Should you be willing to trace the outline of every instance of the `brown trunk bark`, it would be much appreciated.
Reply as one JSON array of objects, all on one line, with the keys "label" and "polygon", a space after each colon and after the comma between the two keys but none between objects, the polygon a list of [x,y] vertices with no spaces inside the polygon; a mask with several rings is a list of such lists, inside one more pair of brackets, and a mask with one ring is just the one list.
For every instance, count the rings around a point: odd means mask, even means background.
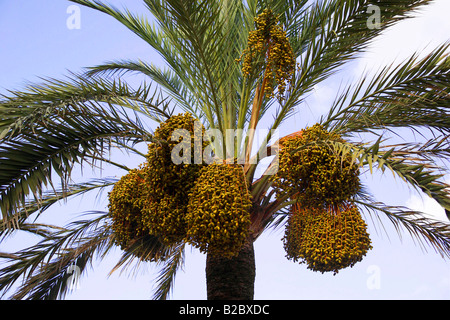
[{"label": "brown trunk bark", "polygon": [[234,258],[228,259],[207,255],[206,268],[207,300],[253,300],[254,296],[254,286],[256,273],[255,260],[253,241],[249,240],[243,247],[238,255]]}]

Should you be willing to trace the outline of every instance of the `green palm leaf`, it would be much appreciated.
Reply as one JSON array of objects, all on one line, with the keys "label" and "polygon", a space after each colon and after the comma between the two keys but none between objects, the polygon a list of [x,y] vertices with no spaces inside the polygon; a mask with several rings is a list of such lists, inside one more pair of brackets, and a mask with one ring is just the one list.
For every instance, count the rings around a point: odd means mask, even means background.
[{"label": "green palm leaf", "polygon": [[[39,199],[45,186],[54,186],[52,174],[59,177],[62,187],[66,188],[73,166],[85,162],[93,165],[98,161],[110,162],[105,156],[110,150],[112,145],[132,147],[136,143],[151,140],[147,127],[139,117],[139,113],[154,117],[149,109],[159,110],[148,101],[148,88],[143,91],[136,91],[136,95],[128,93],[133,99],[127,101],[124,95],[128,88],[114,83],[98,82],[99,86],[105,84],[105,88],[95,87],[93,79],[88,83],[76,83],[79,85],[66,87],[64,83],[58,83],[56,87],[51,85],[31,87],[33,91],[29,93],[16,93],[14,97],[6,99],[0,103],[6,109],[0,109],[0,114],[5,121],[3,128],[3,138],[0,142],[0,152],[5,155],[0,159],[0,205],[5,222],[7,217],[15,213],[29,196]],[[158,102],[164,106],[159,115],[169,116],[165,112],[165,100]],[[124,109],[123,105],[132,109],[131,113]],[[92,91],[102,95],[93,96]],[[139,96],[139,103],[133,100]]]},{"label": "green palm leaf", "polygon": [[123,60],[121,61],[115,61],[89,68],[89,72],[85,73],[89,76],[104,74],[110,76],[118,74],[119,75],[126,73],[137,73],[148,77],[153,81],[162,87],[163,91],[174,99],[184,111],[202,115],[202,111],[200,105],[196,99],[187,88],[185,84],[181,82],[174,72],[169,69],[167,70],[163,70],[155,65],[146,63],[142,61],[135,61]]},{"label": "green palm leaf", "polygon": [[68,200],[73,197],[80,196],[92,191],[96,191],[99,193],[105,188],[112,187],[117,182],[117,178],[104,178],[102,179],[92,179],[91,181],[84,183],[69,183],[66,189],[50,189],[42,193],[41,197],[37,199],[28,199],[18,212],[7,221],[0,220],[0,241],[5,239],[13,233],[22,230],[31,232],[40,235],[50,227],[53,229],[58,228],[55,226],[41,225],[34,223],[29,224],[25,222],[32,214],[35,220],[43,213],[57,203]]},{"label": "green palm leaf", "polygon": [[0,95],[0,139],[2,140],[6,137],[11,137],[16,131],[28,130],[47,122],[55,116],[57,117],[65,112],[86,112],[90,101],[97,103],[103,102],[112,106],[120,106],[144,114],[151,119],[159,122],[163,119],[167,119],[171,114],[169,107],[169,102],[157,95],[157,91],[153,92],[151,87],[144,83],[141,87],[136,90],[131,89],[127,84],[120,80],[113,81],[92,77],[74,75],[66,81],[61,80],[47,79],[41,84],[28,85],[25,92],[17,91],[10,91],[10,96]]},{"label": "green palm leaf", "polygon": [[[148,139],[147,133],[135,125],[131,126],[130,122],[125,125],[108,121],[100,121],[95,116],[89,117],[78,117],[73,116],[64,119],[64,127],[60,125],[48,126],[44,129],[34,129],[34,133],[20,133],[20,139],[12,139],[4,141],[0,146],[0,152],[6,155],[0,161],[0,201],[4,220],[11,214],[16,211],[29,195],[39,198],[42,193],[42,188],[49,183],[53,186],[52,173],[60,177],[61,183],[65,189],[75,163],[81,163],[93,158],[104,157],[104,153],[110,148],[112,141],[116,140],[123,143],[142,141]],[[108,118],[101,116],[102,120],[106,120]]]},{"label": "green palm leaf", "polygon": [[334,142],[328,142],[339,154],[344,155],[351,154],[354,160],[362,166],[367,166],[372,174],[374,168],[380,169],[383,174],[387,170],[399,177],[408,184],[419,191],[423,192],[434,199],[446,210],[450,210],[450,198],[448,195],[450,190],[450,186],[441,180],[444,176],[444,172],[437,174],[442,168],[437,167],[434,162],[427,159],[427,150],[423,149],[416,149],[416,152],[405,152],[405,146],[401,144],[399,145],[390,145],[382,146],[381,138],[371,145],[367,144],[365,145],[350,143]]},{"label": "green palm leaf", "polygon": [[334,103],[327,117],[322,122],[331,129],[342,133],[353,132],[373,132],[373,130],[400,127],[405,127],[413,129],[425,128],[439,131],[448,136],[450,125],[448,116],[450,97],[449,87],[450,75],[448,71],[450,64],[448,53],[449,44],[444,44],[419,61],[416,54],[404,63],[394,68],[384,68],[369,81],[365,76],[355,87],[346,89]]},{"label": "green palm leaf", "polygon": [[99,216],[92,219],[77,221],[67,228],[47,235],[44,239],[34,246],[18,252],[8,259],[7,266],[0,270],[0,293],[5,294],[14,283],[25,276],[25,280],[12,298],[17,299],[26,299],[51,300],[62,298],[69,291],[71,283],[67,281],[71,275],[69,271],[71,266],[76,266],[80,276],[85,271],[88,264],[93,258],[95,254],[101,255],[107,253],[112,246],[111,230],[104,227],[103,223],[108,214],[96,212]]},{"label": "green palm leaf", "polygon": [[185,243],[181,243],[181,244],[171,249],[171,251],[168,260],[164,261],[160,270],[159,275],[156,280],[156,287],[153,299],[158,300],[166,300],[168,297],[174,285],[175,276],[178,269],[183,266],[184,262],[184,255]]},{"label": "green palm leaf", "polygon": [[363,52],[374,38],[393,25],[406,18],[407,14],[421,6],[431,3],[431,0],[404,0],[386,3],[380,2],[376,3],[382,13],[381,19],[382,23],[378,28],[368,28],[367,23],[370,16],[367,12],[368,6],[374,4],[373,1],[359,0],[345,1],[341,0],[333,1],[317,1],[299,15],[295,16],[296,22],[290,24],[294,29],[292,33],[293,45],[300,64],[293,84],[285,103],[277,114],[273,129],[277,128],[286,118],[294,112],[294,108],[304,101],[305,95],[311,91],[315,85],[337,72],[342,65],[358,57],[358,53]]},{"label": "green palm leaf", "polygon": [[389,206],[379,202],[375,202],[360,200],[355,202],[370,213],[376,215],[380,213],[384,214],[394,225],[399,236],[406,230],[413,239],[425,250],[429,247],[433,248],[438,253],[444,258],[450,258],[450,225],[441,221],[436,221],[432,219],[424,217],[423,213],[419,211],[415,211],[404,207],[394,206]]}]

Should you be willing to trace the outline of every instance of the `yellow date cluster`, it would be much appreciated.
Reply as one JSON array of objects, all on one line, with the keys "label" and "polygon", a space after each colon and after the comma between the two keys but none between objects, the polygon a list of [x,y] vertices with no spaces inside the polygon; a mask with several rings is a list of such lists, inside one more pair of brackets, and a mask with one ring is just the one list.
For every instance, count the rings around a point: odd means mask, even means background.
[{"label": "yellow date cluster", "polygon": [[112,228],[115,235],[114,242],[124,250],[131,241],[148,233],[148,229],[143,225],[142,216],[142,209],[145,205],[148,189],[145,182],[145,169],[132,169],[117,182],[112,190],[109,194],[109,203],[108,208],[113,220]]},{"label": "yellow date cluster", "polygon": [[371,243],[365,222],[362,218],[357,207],[352,204],[352,200],[361,188],[358,165],[353,162],[349,154],[345,155],[338,152],[331,146],[330,142],[341,142],[345,141],[338,135],[327,131],[319,123],[297,133],[280,140],[279,165],[279,170],[274,178],[273,183],[277,198],[288,197],[296,203],[292,204],[283,240],[287,258],[291,260],[307,264],[308,268],[316,271],[337,273],[341,268],[351,267],[363,258],[371,247]]},{"label": "yellow date cluster", "polygon": [[[283,100],[283,95],[286,89],[287,84],[294,75],[296,63],[293,51],[286,33],[283,29],[273,11],[269,9],[265,9],[262,13],[255,18],[255,30],[249,32],[247,47],[243,53],[243,62],[242,71],[245,77],[256,77],[263,76],[264,92],[269,98],[273,98],[275,88],[278,87],[278,99]],[[241,59],[237,59],[238,63],[242,60],[242,56]]]},{"label": "yellow date cluster", "polygon": [[[186,114],[174,115],[156,129],[154,135],[155,142],[149,143],[146,166],[148,167],[146,180],[147,188],[150,190],[146,204],[143,209],[143,224],[148,227],[151,233],[160,237],[161,241],[169,245],[181,241],[185,238],[186,230],[185,216],[188,199],[188,193],[193,186],[198,176],[203,164],[175,164],[172,159],[171,153],[173,149],[181,141],[172,141],[172,133],[178,129],[184,129],[188,131],[191,137],[190,146],[191,153],[189,156],[193,160],[194,144],[194,124],[195,120],[191,114],[185,113]],[[203,147],[206,147],[207,142],[203,142]]]},{"label": "yellow date cluster", "polygon": [[178,141],[171,141],[172,132],[176,129],[185,129],[192,134],[191,145],[194,146],[194,137],[193,133],[195,120],[192,115],[187,113],[173,116],[163,123],[155,130],[153,142],[148,145],[147,161],[138,169],[134,169],[120,179],[109,194],[109,210],[113,220],[112,227],[115,233],[117,244],[123,249],[127,248],[133,240],[141,236],[150,235],[157,236],[159,241],[167,245],[171,245],[184,239],[186,234],[186,225],[184,217],[186,213],[186,207],[188,200],[188,193],[198,176],[200,169],[205,165],[196,165],[174,164],[171,158],[171,150]]},{"label": "yellow date cluster", "polygon": [[[251,200],[242,166],[227,164],[176,164],[172,161],[171,154],[173,147],[180,141],[172,141],[171,136],[175,129],[185,129],[191,133],[191,150],[194,150],[194,118],[189,113],[170,117],[155,130],[154,140],[148,147],[147,161],[138,169],[134,169],[120,179],[109,194],[109,208],[113,222],[112,227],[114,231],[117,245],[126,250],[133,241],[140,237],[148,235],[155,236],[161,244],[170,246],[186,240],[204,252],[225,257],[232,257],[239,252],[249,233]],[[202,149],[206,148],[208,142],[203,142]]]},{"label": "yellow date cluster", "polygon": [[331,141],[343,141],[340,137],[335,134],[327,132],[321,125],[317,124],[309,128],[304,129],[301,133],[280,143],[279,162],[279,170],[275,176],[273,185],[279,198],[288,194],[295,195],[296,199],[306,206],[327,206],[339,204],[351,198],[361,189],[358,164],[353,163],[350,155],[343,156],[334,151],[326,142]]},{"label": "yellow date cluster", "polygon": [[363,258],[372,247],[366,224],[362,218],[357,207],[352,205],[348,205],[337,211],[328,211],[321,209],[297,206],[294,206],[288,222],[283,240],[287,258],[302,263],[306,263],[308,268],[314,271],[337,273],[341,269],[353,266]]},{"label": "yellow date cluster", "polygon": [[197,181],[190,194],[186,219],[188,227],[187,236],[188,241],[203,252],[218,256],[230,258],[238,254],[249,233],[251,197],[247,187],[242,165],[224,164],[212,164],[202,169]]}]

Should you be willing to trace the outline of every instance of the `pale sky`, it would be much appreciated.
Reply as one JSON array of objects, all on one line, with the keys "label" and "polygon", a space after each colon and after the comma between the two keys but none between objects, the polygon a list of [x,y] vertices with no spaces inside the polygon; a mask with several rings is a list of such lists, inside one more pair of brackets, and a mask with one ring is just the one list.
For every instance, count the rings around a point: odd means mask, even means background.
[{"label": "pale sky", "polygon": [[[371,217],[366,217],[374,247],[363,260],[352,268],[343,270],[337,275],[315,273],[286,259],[282,244],[283,229],[273,232],[267,232],[255,242],[256,270],[255,299],[450,299],[450,264],[431,249],[424,253],[405,233],[401,241],[391,224],[382,216],[386,233]],[[67,25],[69,1],[42,0],[38,1],[20,0],[0,0],[0,93],[5,93],[7,89],[21,89],[26,81],[37,82],[39,76],[61,78],[70,71],[79,71],[83,68],[116,59],[131,58],[159,64],[162,62],[145,43],[113,19],[99,12],[80,6],[80,29],[69,29]],[[434,4],[422,10],[419,17],[402,22],[387,32],[370,46],[368,53],[331,79],[318,86],[301,112],[293,117],[285,129],[290,132],[307,124],[313,124],[327,109],[335,97],[341,84],[358,79],[364,70],[376,70],[387,63],[404,59],[415,51],[429,50],[450,39],[449,0],[436,0]],[[95,261],[92,268],[81,279],[80,288],[67,295],[66,299],[147,299],[151,297],[153,281],[157,274],[157,268],[152,265],[140,267],[134,275],[131,268],[129,273],[107,275],[121,254],[119,249],[101,262]],[[433,200],[423,197],[390,176],[375,175],[362,177],[377,199],[388,204],[409,206],[413,209],[423,210],[437,219],[445,218],[443,211]],[[184,269],[178,272],[172,299],[206,299],[205,272],[205,256],[188,246]],[[66,223],[75,219],[86,210],[106,210],[107,201],[104,195],[95,202],[95,195],[74,199],[65,204],[57,205],[45,214],[44,221]],[[0,251],[15,251],[36,239],[29,236],[21,236],[0,244]],[[131,11],[143,8],[140,0],[106,1],[118,5],[125,4]],[[102,176],[120,175],[124,173],[108,170]],[[135,159],[124,159],[131,165],[140,163]]]}]

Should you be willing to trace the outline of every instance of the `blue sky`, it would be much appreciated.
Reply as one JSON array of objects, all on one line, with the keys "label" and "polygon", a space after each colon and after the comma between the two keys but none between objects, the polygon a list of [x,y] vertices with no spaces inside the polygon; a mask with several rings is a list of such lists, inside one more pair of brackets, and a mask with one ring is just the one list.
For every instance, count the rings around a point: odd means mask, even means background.
[{"label": "blue sky", "polygon": [[[264,233],[255,243],[257,278],[255,288],[255,299],[450,299],[450,264],[432,250],[422,251],[405,232],[401,241],[390,223],[383,217],[385,232],[367,216],[373,247],[364,260],[352,268],[343,270],[336,276],[311,272],[304,266],[286,260],[281,240],[284,230]],[[124,58],[135,59],[161,64],[161,60],[148,45],[115,20],[99,12],[80,6],[80,29],[69,29],[66,22],[70,15],[66,10],[73,3],[63,0],[14,0],[0,0],[0,93],[6,93],[6,89],[21,89],[27,81],[36,82],[41,77],[63,78],[70,71],[78,72],[83,68],[111,60]],[[450,24],[448,17],[450,6],[449,0],[436,0],[434,4],[422,11],[420,17],[403,22],[374,42],[367,53],[334,77],[317,87],[305,106],[286,125],[282,134],[295,131],[308,124],[312,124],[326,111],[341,84],[358,79],[363,70],[375,70],[394,59],[400,61],[417,50],[430,50],[450,38]],[[94,262],[93,267],[81,279],[80,288],[68,295],[66,299],[147,299],[151,297],[153,281],[158,270],[154,265],[141,266],[138,270],[131,269],[121,274],[117,272],[108,278],[108,273],[120,256],[119,249],[103,260]],[[432,201],[419,195],[391,176],[376,175],[362,177],[378,200],[394,205],[407,205],[414,209],[423,209],[435,218],[444,218],[443,210]],[[206,256],[189,247],[186,251],[185,267],[178,272],[172,299],[205,299],[206,291],[204,269]],[[56,205],[44,215],[44,221],[64,224],[77,218],[81,212],[94,209],[105,210],[107,203],[104,195],[97,200],[94,195],[73,199],[66,204]],[[20,235],[0,245],[0,251],[14,251],[32,243],[36,238]],[[132,11],[143,10],[140,0],[109,0],[105,1],[120,6],[124,4]],[[141,159],[128,158],[124,155],[116,155],[131,165],[137,165]],[[102,176],[121,176],[123,172],[106,170]],[[79,172],[74,178],[88,179],[91,173],[88,168],[83,178]]]}]

